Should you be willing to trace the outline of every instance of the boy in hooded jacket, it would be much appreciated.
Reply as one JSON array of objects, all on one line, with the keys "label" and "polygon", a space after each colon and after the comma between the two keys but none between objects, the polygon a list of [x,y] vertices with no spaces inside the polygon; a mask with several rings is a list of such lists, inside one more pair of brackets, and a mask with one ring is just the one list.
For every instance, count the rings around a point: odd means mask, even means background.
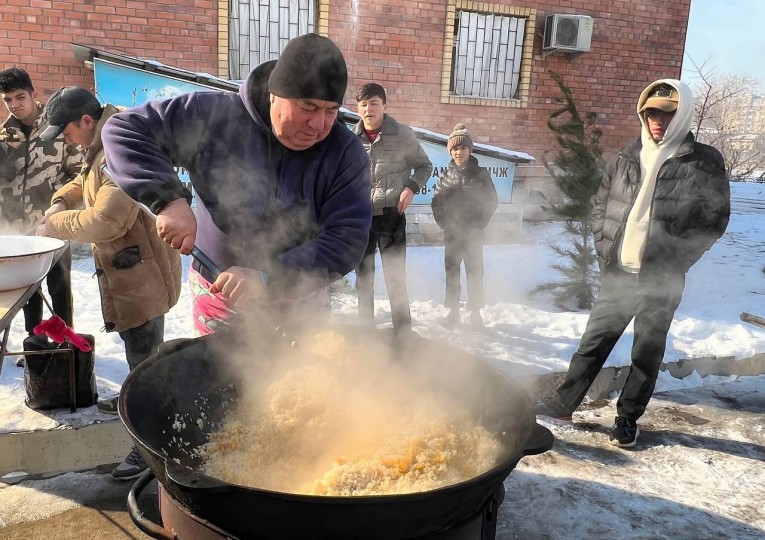
[{"label": "boy in hooded jacket", "polygon": [[498,206],[497,194],[489,172],[478,164],[477,159],[472,155],[473,145],[471,135],[463,123],[457,123],[448,139],[447,148],[452,158],[447,168],[441,175],[435,186],[431,204],[435,221],[444,231],[446,292],[444,305],[450,310],[444,322],[445,327],[454,327],[459,321],[459,302],[461,294],[460,267],[464,261],[468,296],[467,309],[471,311],[471,322],[477,326],[484,326],[480,311],[485,304],[483,253],[484,231]]},{"label": "boy in hooded jacket", "polygon": [[595,196],[592,215],[595,246],[602,275],[601,290],[591,312],[577,352],[573,355],[565,379],[552,396],[537,403],[537,414],[567,420],[579,405],[630,321],[634,318],[634,334],[630,370],[616,405],[617,415],[609,436],[611,444],[624,447],[634,446],[640,432],[637,425],[652,395],[663,358],[668,330],[682,298],[686,273],[726,230],[730,213],[730,190],[722,154],[712,147],[695,141],[690,130],[694,107],[693,94],[688,86],[675,79],[662,79],[649,84],[638,97],[637,112],[642,128],[640,137],[622,150],[607,163],[600,188]]}]

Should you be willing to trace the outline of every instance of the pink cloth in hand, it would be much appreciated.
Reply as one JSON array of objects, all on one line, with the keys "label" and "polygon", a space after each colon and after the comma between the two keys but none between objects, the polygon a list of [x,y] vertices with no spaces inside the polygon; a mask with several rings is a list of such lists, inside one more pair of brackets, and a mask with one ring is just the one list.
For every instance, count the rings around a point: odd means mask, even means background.
[{"label": "pink cloth in hand", "polygon": [[55,342],[60,344],[67,341],[81,351],[85,352],[89,352],[92,348],[89,342],[83,337],[74,332],[59,315],[55,315],[49,319],[43,321],[33,328],[34,335],[39,335],[44,334]]}]

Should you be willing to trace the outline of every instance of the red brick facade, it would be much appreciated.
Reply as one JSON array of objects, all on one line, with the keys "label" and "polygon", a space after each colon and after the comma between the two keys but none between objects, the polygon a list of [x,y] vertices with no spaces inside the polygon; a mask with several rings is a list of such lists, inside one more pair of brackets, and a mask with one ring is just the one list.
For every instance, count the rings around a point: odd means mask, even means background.
[{"label": "red brick facade", "polygon": [[330,35],[338,40],[349,59],[353,87],[373,79],[389,89],[389,112],[399,120],[447,134],[457,121],[464,121],[477,141],[528,152],[539,159],[544,151],[556,149],[554,140],[546,125],[548,115],[555,107],[555,97],[559,92],[547,70],[555,70],[571,89],[581,111],[598,112],[598,126],[604,131],[602,143],[607,152],[616,150],[638,134],[639,125],[634,112],[638,95],[647,83],[662,77],[680,78],[690,1],[635,0],[501,0],[490,4],[537,8],[537,33],[542,34],[545,16],[554,13],[589,15],[594,19],[591,51],[571,59],[559,53],[542,58],[542,36],[535,36],[528,106],[523,108],[442,104],[440,99],[446,13],[446,2],[425,3],[412,0],[370,0],[358,3],[358,14],[347,9],[347,3],[333,0],[330,9]]},{"label": "red brick facade", "polygon": [[79,0],[67,1],[33,0],[3,0],[0,4],[0,48],[3,52],[0,67],[21,66],[28,71],[42,101],[46,101],[50,94],[62,85],[79,85],[93,89],[93,74],[74,58],[70,44],[79,43],[141,58],[154,59],[189,70],[213,73],[218,72],[218,0]]},{"label": "red brick facade", "polygon": [[[337,41],[349,61],[350,76],[347,106],[356,106],[351,96],[357,86],[374,79],[390,90],[389,112],[399,120],[447,134],[457,121],[465,121],[477,141],[531,153],[539,159],[544,151],[555,150],[555,142],[546,126],[547,116],[554,107],[557,88],[547,72],[551,69],[561,74],[574,93],[581,110],[597,112],[607,155],[637,135],[638,126],[634,113],[636,98],[645,84],[659,77],[680,76],[690,0],[667,2],[663,0],[532,0],[498,1],[481,6],[504,5],[537,9],[537,32],[541,34],[544,17],[552,13],[572,13],[594,17],[591,51],[572,59],[559,54],[542,57],[541,36],[535,36],[527,104],[523,107],[482,106],[440,103],[447,2],[420,2],[412,0],[367,0],[360,2],[329,0],[328,34]],[[220,25],[218,0],[84,0],[62,1],[34,0],[4,0],[0,8],[0,44],[3,48],[2,67],[21,65],[29,71],[43,100],[64,83],[93,87],[92,73],[74,58],[69,44],[75,42],[133,56],[148,58],[189,70],[219,74]]]}]

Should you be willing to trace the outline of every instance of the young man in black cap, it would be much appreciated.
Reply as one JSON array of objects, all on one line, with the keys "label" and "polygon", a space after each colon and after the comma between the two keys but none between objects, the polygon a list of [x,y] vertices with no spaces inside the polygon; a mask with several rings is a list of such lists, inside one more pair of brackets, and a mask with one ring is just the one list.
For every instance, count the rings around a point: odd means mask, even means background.
[{"label": "young man in black cap", "polygon": [[[43,141],[39,135],[49,126],[43,111],[43,105],[37,101],[37,94],[26,71],[16,66],[0,71],[0,94],[10,114],[0,128],[0,170],[0,233],[34,235],[35,229],[48,206],[53,192],[74,178],[78,173],[83,157],[76,146],[65,143],[62,137]],[[73,305],[71,287],[71,255],[68,249],[51,268],[46,279],[54,313],[62,318],[69,326],[73,326]],[[23,309],[26,331],[31,337],[34,328],[43,320],[43,299],[39,291],[32,296]]]},{"label": "young man in black cap", "polygon": [[[164,316],[179,299],[181,284],[180,254],[158,238],[153,219],[111,181],[102,168],[105,162],[100,133],[106,120],[119,111],[112,105],[103,105],[85,88],[70,86],[59,90],[50,97],[45,109],[50,125],[41,135],[42,140],[52,140],[63,136],[67,143],[78,145],[86,152],[82,173],[53,194],[50,207],[36,229],[39,235],[91,243],[100,292],[104,326],[106,332],[117,332],[124,341],[127,361],[131,370],[157,351],[164,338]],[[125,480],[137,477],[147,466],[134,446],[128,457],[111,472],[116,479]],[[117,400],[113,399],[99,403],[99,410],[116,413]]]},{"label": "young man in black cap", "polygon": [[578,349],[572,358],[565,379],[552,396],[537,403],[537,414],[568,420],[579,405],[630,321],[634,318],[634,335],[630,370],[616,405],[617,417],[609,435],[610,443],[624,447],[634,446],[640,432],[636,422],[643,414],[653,392],[665,351],[667,333],[683,294],[686,273],[726,230],[730,212],[730,193],[723,158],[716,149],[695,141],[690,131],[694,107],[693,94],[687,85],[672,79],[662,79],[649,84],[640,95],[636,109],[642,126],[640,138],[620,151],[606,166],[600,188],[595,198],[592,218],[596,249],[602,273],[601,290],[592,310]]},{"label": "young man in black cap", "polygon": [[[212,330],[216,318],[224,318],[230,302],[267,297],[287,303],[305,297],[317,298],[319,290],[357,266],[367,242],[371,216],[368,159],[358,139],[337,118],[347,85],[346,64],[337,46],[328,38],[309,33],[289,41],[278,61],[269,61],[255,68],[237,93],[199,92],[141,106],[115,115],[104,126],[103,139],[111,175],[123,190],[157,214],[157,231],[167,243],[187,254],[195,244],[223,271],[217,278],[195,262],[190,278],[195,295],[195,322],[200,333]],[[187,169],[197,196],[196,213],[189,208],[190,196],[173,170],[174,164]]]},{"label": "young man in black cap", "polygon": [[353,130],[369,154],[372,179],[371,195],[373,206],[373,216],[364,257],[356,270],[359,317],[371,324],[374,319],[374,294],[375,252],[379,247],[386,285],[390,299],[393,327],[397,332],[411,329],[410,309],[406,283],[406,220],[405,211],[418,191],[425,185],[432,171],[432,165],[410,127],[398,123],[395,119],[386,113],[387,103],[385,90],[377,83],[368,83],[360,88],[356,94],[357,108],[360,118]]}]

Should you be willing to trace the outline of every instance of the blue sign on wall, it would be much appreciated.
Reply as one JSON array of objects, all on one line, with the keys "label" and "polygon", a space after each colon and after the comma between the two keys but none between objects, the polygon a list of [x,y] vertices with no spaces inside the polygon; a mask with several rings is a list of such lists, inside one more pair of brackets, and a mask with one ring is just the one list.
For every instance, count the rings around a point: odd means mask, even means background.
[{"label": "blue sign on wall", "polygon": [[[166,73],[157,73],[112,62],[94,57],[94,67],[97,96],[102,103],[109,103],[116,106],[132,107],[141,105],[148,101],[167,99],[183,94],[196,91],[222,91],[215,87],[176,78]],[[496,187],[500,204],[511,202],[515,163],[511,160],[474,153],[480,165],[488,169]],[[413,205],[430,205],[433,189],[440,173],[447,168],[450,158],[444,138],[444,143],[440,143],[421,139],[420,143],[431,161],[433,169],[426,186],[414,198]],[[185,170],[178,168],[177,172],[182,181],[188,185],[189,177]]]},{"label": "blue sign on wall", "polygon": [[[490,173],[498,194],[499,203],[510,203],[515,167],[515,163],[492,157],[474,154],[480,166],[487,168]],[[428,141],[419,141],[433,166],[433,170],[426,186],[414,198],[412,204],[430,205],[433,189],[441,172],[447,168],[451,158],[445,146]]]}]

